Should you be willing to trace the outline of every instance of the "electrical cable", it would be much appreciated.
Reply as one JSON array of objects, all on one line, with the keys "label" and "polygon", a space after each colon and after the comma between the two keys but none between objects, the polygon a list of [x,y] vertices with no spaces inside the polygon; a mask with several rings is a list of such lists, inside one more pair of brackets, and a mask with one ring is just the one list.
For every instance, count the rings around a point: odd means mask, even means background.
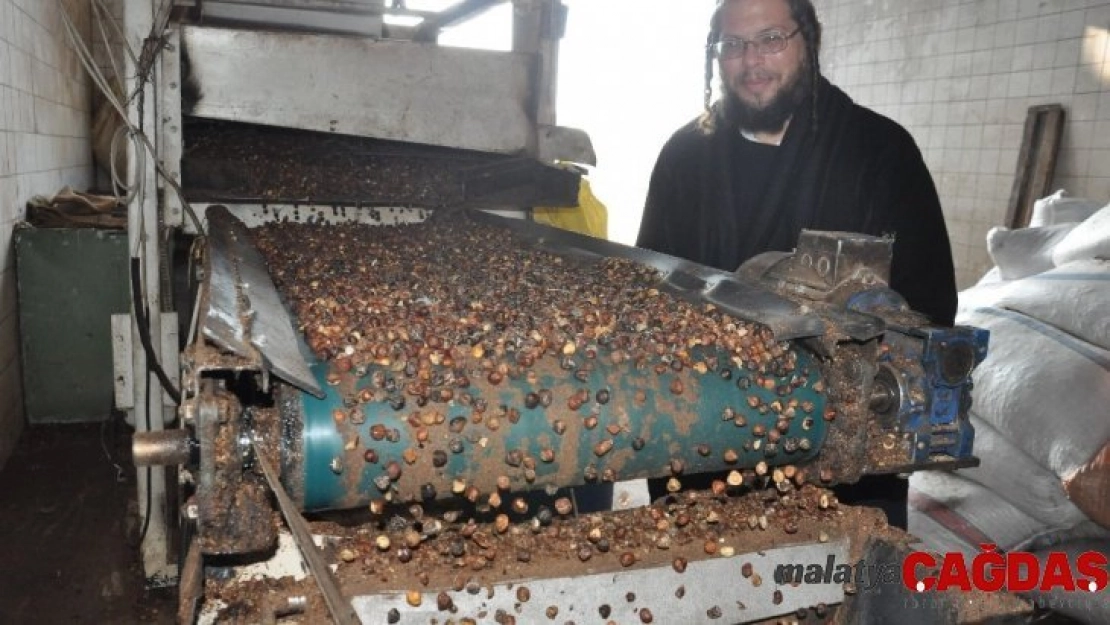
[{"label": "electrical cable", "polygon": [[[120,138],[126,136],[133,147],[136,158],[136,171],[141,173],[145,168],[145,151],[136,143],[135,136],[127,126],[120,126],[113,135],[109,153],[109,168],[113,193],[118,203],[129,206],[140,193],[143,187],[141,176],[137,176],[137,180],[131,184],[121,179],[117,171],[116,160]],[[119,196],[118,189],[123,189],[127,194],[123,197]]]},{"label": "electrical cable", "polygon": [[[202,224],[186,200],[180,186],[163,168],[152,145],[144,133],[130,122],[124,109],[108,85],[107,80],[96,66],[91,54],[71,20],[65,7],[59,0],[60,12],[67,35],[79,59],[90,78],[117,112],[125,126],[113,136],[112,147],[111,168],[114,191],[117,185],[127,191],[126,204],[130,205],[138,195],[142,187],[142,173],[145,168],[145,151],[153,157],[156,170],[176,192],[183,207],[202,237],[204,230]],[[149,366],[154,371],[163,387],[176,403],[180,403],[180,394],[169,379],[158,360],[150,339],[150,326],[143,302],[138,259],[134,256],[131,260],[132,297],[134,301],[136,321]],[[122,182],[115,168],[115,156],[124,128],[132,145],[136,160],[135,169],[139,178],[132,184]],[[113,71],[117,71],[115,57],[111,56]],[[124,42],[133,61],[136,56]],[[101,32],[105,37],[102,25]]]},{"label": "electrical cable", "polygon": [[125,471],[121,465],[117,463],[111,454],[105,441],[105,430],[110,420],[113,422],[112,435],[113,441],[117,433],[114,424],[114,418],[110,415],[108,419],[104,420],[101,424],[100,429],[100,444],[103,452],[108,462],[116,471],[116,482],[121,483],[125,481]]},{"label": "electrical cable", "polygon": [[[183,194],[183,189],[166,170],[158,158],[157,152],[144,132],[131,122],[126,112],[73,23],[63,0],[58,0],[59,10],[67,36],[78,59],[93,83],[116,112],[124,126],[113,135],[110,153],[110,166],[113,190],[116,199],[129,208],[141,194],[146,166],[145,159],[147,154],[151,155],[155,170],[173,190],[200,237],[204,236],[204,226]],[[176,404],[180,404],[180,393],[172,384],[158,360],[151,343],[149,311],[145,305],[141,280],[139,252],[146,242],[144,235],[140,231],[135,254],[130,260],[131,290],[136,324],[147,361],[147,367],[144,373],[146,402],[150,402],[152,372],[156,375],[165,391]],[[137,97],[142,96],[158,52],[151,52],[149,66],[144,71],[118,24],[112,20],[100,0],[94,0],[93,16],[105,45],[112,70],[123,89],[123,73],[119,67],[103,23],[106,16],[119,37],[120,41],[137,70],[135,90],[127,100],[128,105]],[[123,181],[116,170],[116,159],[120,137],[127,134],[135,161],[133,169],[136,173],[136,180],[131,183]],[[152,516],[152,468],[148,466],[145,470],[146,480],[145,514],[138,540],[139,546],[145,540]],[[144,411],[147,431],[152,429],[150,405]],[[146,42],[156,41],[157,20]],[[111,462],[111,457],[104,445],[102,429],[102,447]],[[122,199],[119,195],[119,189],[123,189],[126,195]],[[122,470],[113,462],[120,474]],[[139,114],[143,115],[140,103]]]},{"label": "electrical cable", "polygon": [[[136,68],[136,85],[125,103],[129,104],[137,98],[141,97],[153,71],[154,63],[164,46],[165,39],[162,34],[166,29],[176,0],[159,1],[159,10],[155,12],[151,25],[150,33],[143,41],[143,47],[141,57],[137,59],[128,45],[128,50]],[[126,43],[126,38],[121,34],[121,39]]]},{"label": "electrical cable", "polygon": [[182,207],[192,222],[198,234],[203,236],[204,230],[203,224],[184,196],[184,192],[180,185],[166,170],[158,158],[156,150],[144,132],[133,124],[128,117],[125,109],[112,92],[107,80],[96,66],[95,61],[65,9],[62,0],[58,0],[62,21],[71,44],[86,72],[108,102],[117,112],[121,120],[151,156],[156,171],[173,190],[181,203]]},{"label": "electrical cable", "polygon": [[[131,290],[136,323],[139,332],[140,340],[147,357],[147,369],[155,373],[162,387],[171,398],[175,404],[179,405],[181,401],[180,393],[169,378],[158,361],[151,342],[149,318],[142,296],[140,284],[141,275],[140,270],[140,262],[138,258],[130,258]],[[149,421],[149,409],[147,417]]]},{"label": "electrical cable", "polygon": [[113,51],[113,46],[104,27],[104,22],[109,21],[115,28],[125,49],[134,62],[134,54],[120,31],[118,26],[100,2],[96,0],[91,6],[92,12],[92,19],[95,23],[103,41],[107,59],[113,75],[117,81],[117,86],[121,96],[123,88],[123,72],[122,67],[118,62]]},{"label": "electrical cable", "polygon": [[[120,26],[100,0],[94,0],[93,7],[95,13],[98,9],[101,15],[94,15],[114,73],[121,82],[121,90],[122,88],[123,72],[117,63],[113,52],[111,43],[103,27],[103,22],[107,21],[113,28],[124,50],[136,68],[140,67],[140,61],[136,56]],[[137,88],[141,88],[141,81]]]}]

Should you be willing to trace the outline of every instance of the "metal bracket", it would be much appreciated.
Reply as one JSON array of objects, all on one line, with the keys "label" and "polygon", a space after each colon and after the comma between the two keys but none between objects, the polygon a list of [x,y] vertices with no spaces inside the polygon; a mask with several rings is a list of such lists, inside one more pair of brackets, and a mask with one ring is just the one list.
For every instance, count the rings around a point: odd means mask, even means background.
[{"label": "metal bracket", "polygon": [[132,360],[133,350],[130,314],[116,314],[111,316],[111,329],[113,364],[114,400],[116,409],[129,411],[134,408],[134,373]]}]

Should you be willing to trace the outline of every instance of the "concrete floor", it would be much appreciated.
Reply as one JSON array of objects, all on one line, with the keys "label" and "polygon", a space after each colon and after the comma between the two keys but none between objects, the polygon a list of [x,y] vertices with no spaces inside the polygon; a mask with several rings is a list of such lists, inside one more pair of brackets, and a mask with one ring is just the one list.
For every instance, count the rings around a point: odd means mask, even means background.
[{"label": "concrete floor", "polygon": [[175,589],[145,591],[136,548],[139,526],[135,520],[135,473],[129,462],[130,433],[123,424],[107,423],[28,427],[0,476],[0,610],[0,623],[173,623],[176,603]]}]

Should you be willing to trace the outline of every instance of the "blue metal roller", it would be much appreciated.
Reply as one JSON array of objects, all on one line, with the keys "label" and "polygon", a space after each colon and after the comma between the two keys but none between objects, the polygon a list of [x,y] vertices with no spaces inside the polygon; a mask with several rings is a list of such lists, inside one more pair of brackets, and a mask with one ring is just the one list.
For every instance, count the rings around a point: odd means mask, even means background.
[{"label": "blue metal roller", "polygon": [[[303,471],[303,508],[309,511],[360,506],[389,494],[396,501],[486,496],[497,489],[497,477],[508,477],[514,491],[581,485],[592,481],[666,476],[751,468],[764,461],[769,466],[804,463],[817,456],[826,436],[826,400],[819,372],[808,353],[793,351],[794,370],[781,375],[763,374],[732,366],[694,367],[662,372],[629,364],[613,365],[600,356],[586,378],[575,379],[551,358],[535,363],[533,379],[506,379],[496,386],[482,379],[469,386],[470,406],[458,401],[399,408],[382,399],[351,406],[351,399],[377,381],[398,374],[372,366],[363,377],[347,372],[338,384],[328,385],[328,365],[316,362],[311,368],[326,391],[324,399],[298,393],[304,427],[300,462],[286,462],[287,471]],[[696,363],[729,363],[726,353],[702,351],[691,355]],[[550,390],[550,405],[529,407],[528,394],[545,395]],[[475,424],[475,404],[484,399],[486,408]]]}]

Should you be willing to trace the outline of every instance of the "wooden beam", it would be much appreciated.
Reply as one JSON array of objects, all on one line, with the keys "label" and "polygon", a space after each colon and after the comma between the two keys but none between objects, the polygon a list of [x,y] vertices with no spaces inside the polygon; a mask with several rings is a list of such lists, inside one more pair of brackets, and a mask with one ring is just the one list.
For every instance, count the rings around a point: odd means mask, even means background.
[{"label": "wooden beam", "polygon": [[1065,123],[1065,110],[1058,104],[1029,107],[1023,138],[1005,226],[1011,229],[1028,227],[1035,201],[1043,197],[1050,191]]},{"label": "wooden beam", "polygon": [[506,0],[462,0],[456,4],[423,21],[416,29],[413,36],[414,41],[430,42],[435,40],[442,29],[470,18],[476,14]]}]

